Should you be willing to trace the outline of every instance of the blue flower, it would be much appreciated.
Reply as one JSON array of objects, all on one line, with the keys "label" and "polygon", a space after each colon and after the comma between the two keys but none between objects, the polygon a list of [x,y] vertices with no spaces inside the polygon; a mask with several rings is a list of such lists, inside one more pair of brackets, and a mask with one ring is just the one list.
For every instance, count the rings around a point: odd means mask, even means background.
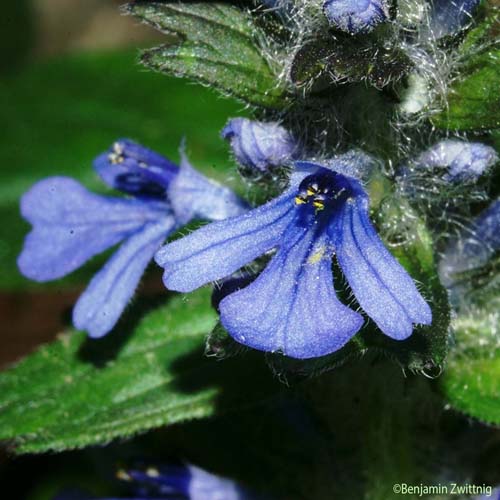
[{"label": "blue flower", "polygon": [[481,213],[465,227],[463,229],[459,237],[451,240],[446,249],[440,264],[439,270],[441,279],[444,285],[450,288],[454,285],[456,275],[485,265],[490,258],[500,249],[500,198],[490,203],[490,206]]},{"label": "blue flower", "polygon": [[[340,302],[335,293],[331,268],[334,254],[358,303],[386,335],[401,341],[411,335],[414,324],[429,324],[432,318],[431,310],[418,291],[412,279],[384,246],[370,221],[368,197],[359,180],[344,173],[346,160],[342,155],[327,165],[296,161],[288,190],[266,204],[237,217],[207,225],[187,236],[163,247],[156,255],[156,262],[165,269],[164,282],[167,288],[183,292],[189,292],[207,283],[225,278],[263,254],[276,250],[263,272],[249,285],[226,296],[219,304],[221,323],[238,342],[262,351],[279,352],[294,358],[311,358],[325,355],[340,349],[363,325],[363,317]],[[352,152],[347,157],[352,162],[355,157]]]},{"label": "blue flower", "polygon": [[[260,497],[242,487],[233,481],[210,473],[200,468],[190,464],[184,465],[168,465],[157,467],[150,467],[143,469],[133,469],[118,472],[118,478],[130,484],[133,497],[126,497],[132,500],[146,500],[150,499],[165,500],[256,500]],[[89,500],[93,498],[80,492],[65,492],[58,495],[54,500]],[[99,499],[103,500],[113,500],[111,499]]]},{"label": "blue flower", "polygon": [[325,0],[323,4],[323,10],[330,24],[336,28],[351,34],[356,34],[370,31],[377,25],[387,20],[388,16],[388,6],[386,0]]},{"label": "blue flower", "polygon": [[433,0],[431,11],[429,17],[429,27],[431,35],[436,38],[442,38],[443,36],[450,35],[458,31],[467,26],[472,20],[472,15],[479,4],[481,0]]},{"label": "blue flower", "polygon": [[230,119],[221,134],[223,138],[229,140],[234,154],[238,162],[245,167],[263,172],[270,168],[284,165],[294,158],[299,150],[298,143],[286,129],[276,122],[261,122],[243,118]]},{"label": "blue flower", "polygon": [[439,142],[424,152],[416,159],[415,164],[416,168],[441,168],[446,170],[443,176],[443,179],[450,182],[467,182],[476,181],[491,167],[498,161],[498,156],[494,148],[481,143],[473,142],[468,142],[452,139],[448,139]]},{"label": "blue flower", "polygon": [[120,247],[91,281],[73,309],[73,321],[76,328],[87,331],[91,337],[101,337],[113,328],[133,294],[146,267],[167,236],[194,218],[216,220],[240,214],[245,208],[241,201],[229,190],[205,178],[191,167],[183,154],[181,167],[144,147],[127,140],[121,140],[95,160],[95,169],[108,185],[131,196],[127,198],[103,196],[92,193],[73,179],[65,177],[51,177],[36,183],[21,199],[21,214],[34,227],[25,240],[23,251],[18,259],[18,267],[26,277],[42,282],[60,278],[77,269],[94,256],[120,243]]},{"label": "blue flower", "polygon": [[249,500],[257,498],[232,480],[215,475],[191,464],[184,465],[169,465],[149,468],[145,470],[137,469],[128,471],[122,475],[123,479],[131,481],[137,485],[142,485],[143,491],[150,492],[166,500],[172,498],[182,498],[188,500]]}]

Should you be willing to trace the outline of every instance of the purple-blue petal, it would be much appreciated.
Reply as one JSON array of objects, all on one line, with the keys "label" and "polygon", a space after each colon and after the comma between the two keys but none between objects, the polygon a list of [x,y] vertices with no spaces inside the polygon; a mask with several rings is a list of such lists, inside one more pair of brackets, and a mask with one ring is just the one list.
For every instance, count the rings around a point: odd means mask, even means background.
[{"label": "purple-blue petal", "polygon": [[445,286],[451,286],[455,280],[454,274],[470,270],[484,265],[493,256],[494,252],[500,250],[500,198],[491,203],[489,207],[482,212],[468,225],[463,230],[459,237],[451,241],[446,249],[443,257],[440,263],[440,276]]},{"label": "purple-blue petal", "polygon": [[[128,483],[130,492],[135,493],[132,497],[120,497],[121,500],[242,500],[255,500],[264,498],[244,488],[230,479],[216,475],[191,464],[183,465],[161,465],[157,467],[149,467],[144,470],[138,469],[131,469],[120,471],[118,476]],[[59,494],[54,500],[89,500],[97,498],[78,491],[66,491]],[[100,498],[97,500],[114,500],[110,498]]]},{"label": "purple-blue petal", "polygon": [[287,130],[277,122],[262,122],[241,118],[230,119],[221,134],[223,138],[229,140],[234,154],[238,162],[243,166],[263,172],[270,168],[286,164],[299,153],[299,144]]},{"label": "purple-blue petal", "polygon": [[151,466],[145,469],[133,468],[122,472],[119,476],[139,487],[144,487],[168,498],[188,497],[189,486],[191,479],[191,473],[186,465],[167,464],[169,465]]},{"label": "purple-blue petal", "polygon": [[243,214],[249,206],[230,189],[204,176],[191,166],[184,152],[180,151],[182,159],[179,173],[171,182],[167,191],[169,201],[178,221],[183,224],[195,218],[210,220],[221,220]]},{"label": "purple-blue petal", "polygon": [[[121,496],[119,497],[96,497],[92,495],[77,491],[63,491],[51,500],[169,500],[164,497],[153,497],[148,494],[147,495],[139,494],[132,497],[129,496],[125,497]],[[171,499],[174,500],[180,500],[182,499],[176,498]]]},{"label": "purple-blue petal", "polygon": [[481,0],[432,0],[432,8],[430,13],[429,26],[430,31],[433,37],[438,38],[455,33],[468,25],[472,21],[472,17]]},{"label": "purple-blue petal", "polygon": [[431,324],[432,314],[429,306],[418,291],[413,280],[382,243],[368,216],[368,198],[358,197],[345,203],[335,225],[331,229],[331,235],[336,247],[337,259],[348,282],[356,298],[363,309],[386,335],[398,340],[404,339],[411,335],[414,324]]},{"label": "purple-blue petal", "polygon": [[147,203],[140,201],[101,196],[90,192],[80,184],[72,179],[63,177],[53,177],[37,182],[21,199],[21,214],[33,227],[32,231],[27,235],[22,252],[18,259],[18,266],[23,275],[37,281],[46,281],[56,279],[66,275],[79,267],[92,257],[113,246],[137,230],[149,221],[155,221],[165,213],[166,205],[159,203]]},{"label": "purple-blue petal", "polygon": [[121,190],[126,193],[141,196],[164,197],[166,189],[171,181],[178,174],[178,166],[166,158],[147,148],[127,139],[120,139],[106,152],[98,156],[94,161],[94,168],[106,184],[115,189]]},{"label": "purple-blue petal", "polygon": [[187,465],[191,475],[191,479],[188,490],[188,499],[193,500],[257,500],[257,497],[244,489],[235,482],[233,480],[218,476],[193,465]]},{"label": "purple-blue petal", "polygon": [[447,170],[443,177],[446,180],[452,182],[460,182],[475,181],[499,160],[498,156],[494,148],[481,143],[463,141],[452,139],[447,139],[437,143],[422,153],[416,160],[414,165],[418,168],[442,168]]},{"label": "purple-blue petal", "polygon": [[386,0],[326,0],[323,4],[323,10],[330,24],[336,28],[351,34],[354,34],[371,31],[377,25],[387,20],[388,16],[388,5]]},{"label": "purple-blue petal", "polygon": [[473,232],[476,238],[493,251],[500,250],[500,198],[499,198],[491,203],[488,208],[483,211],[472,223]]},{"label": "purple-blue petal", "polygon": [[165,239],[176,227],[174,216],[168,215],[157,222],[147,224],[124,242],[99,272],[95,275],[75,306],[73,312],[73,322],[76,328],[87,331],[91,337],[96,338],[101,337],[109,332],[115,325],[133,295],[138,284],[148,264]]},{"label": "purple-blue petal", "polygon": [[279,197],[262,206],[236,217],[212,223],[203,227],[184,237],[166,245],[159,250],[155,257],[157,263],[164,268],[164,283],[167,288],[182,292],[189,292],[205,284],[228,276],[261,255],[276,246],[293,215],[293,204],[294,190],[289,190]]},{"label": "purple-blue petal", "polygon": [[214,500],[243,500],[258,499],[253,493],[248,492],[232,480],[214,474],[190,464],[184,465],[162,465],[158,467],[149,467],[145,471],[134,469],[125,471],[124,474],[127,480],[138,486],[144,486],[149,498],[153,493],[165,499]]},{"label": "purple-blue petal", "polygon": [[279,351],[290,357],[304,359],[326,355],[339,349],[359,330],[363,323],[363,317],[340,303],[335,294],[331,269],[331,259],[332,249],[324,235],[317,238],[314,229],[291,225],[277,253],[260,276],[247,287],[232,294],[223,299],[220,304],[221,323],[238,342],[259,350],[274,352]]}]

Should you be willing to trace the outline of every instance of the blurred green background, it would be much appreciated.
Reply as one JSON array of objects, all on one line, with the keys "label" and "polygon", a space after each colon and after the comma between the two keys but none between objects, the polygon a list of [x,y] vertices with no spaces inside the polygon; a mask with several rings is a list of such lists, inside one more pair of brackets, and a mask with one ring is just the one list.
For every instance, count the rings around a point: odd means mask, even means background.
[{"label": "blurred green background", "polygon": [[137,64],[138,49],[168,42],[167,37],[120,13],[120,0],[20,0],[3,4],[0,30],[1,46],[0,71],[0,110],[3,126],[0,142],[0,309],[4,347],[0,359],[0,366],[13,361],[37,343],[51,338],[61,326],[62,313],[70,307],[82,286],[103,261],[100,257],[67,278],[54,283],[38,285],[23,278],[17,270],[16,259],[30,226],[19,217],[19,197],[36,181],[49,175],[69,175],[78,179],[91,189],[102,191],[106,189],[92,170],[92,159],[119,137],[132,138],[176,160],[181,139],[186,136],[188,153],[194,165],[209,175],[235,186],[236,182],[226,144],[218,135],[228,117],[244,113],[242,104],[222,98],[210,90],[186,81],[166,77],[146,70]]}]

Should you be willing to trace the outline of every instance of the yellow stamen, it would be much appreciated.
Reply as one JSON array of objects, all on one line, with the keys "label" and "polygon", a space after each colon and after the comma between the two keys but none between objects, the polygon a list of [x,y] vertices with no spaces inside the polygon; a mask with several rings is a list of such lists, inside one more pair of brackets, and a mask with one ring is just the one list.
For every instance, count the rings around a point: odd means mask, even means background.
[{"label": "yellow stamen", "polygon": [[130,475],[125,471],[122,469],[121,469],[117,471],[116,476],[119,479],[125,481],[130,481],[131,479]]},{"label": "yellow stamen", "polygon": [[124,160],[123,156],[119,155],[121,154],[111,153],[108,158],[112,164],[118,164],[123,162]]},{"label": "yellow stamen", "polygon": [[149,467],[146,471],[146,473],[149,477],[156,478],[154,477],[159,477],[160,473],[159,473],[158,469],[157,469],[153,467]]}]

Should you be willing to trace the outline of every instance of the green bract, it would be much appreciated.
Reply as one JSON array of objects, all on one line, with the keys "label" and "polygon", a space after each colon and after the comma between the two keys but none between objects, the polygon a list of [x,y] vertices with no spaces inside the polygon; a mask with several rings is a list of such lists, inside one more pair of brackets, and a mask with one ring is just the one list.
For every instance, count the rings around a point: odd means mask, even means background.
[{"label": "green bract", "polygon": [[284,90],[277,80],[279,63],[266,56],[264,47],[258,45],[264,40],[265,34],[253,25],[251,16],[248,12],[222,2],[198,2],[182,3],[169,1],[164,3],[154,2],[143,2],[129,4],[126,10],[165,33],[176,36],[176,40],[160,47],[144,51],[140,59],[147,67],[173,75],[193,79],[203,84],[212,86],[227,95],[233,96],[252,104],[273,108],[283,107],[286,102]]}]

